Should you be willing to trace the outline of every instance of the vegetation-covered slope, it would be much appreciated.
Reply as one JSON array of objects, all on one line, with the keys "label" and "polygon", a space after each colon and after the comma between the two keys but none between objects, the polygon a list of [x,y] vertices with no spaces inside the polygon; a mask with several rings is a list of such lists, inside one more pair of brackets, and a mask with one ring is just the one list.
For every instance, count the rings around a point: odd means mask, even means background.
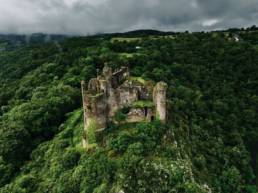
[{"label": "vegetation-covered slope", "polygon": [[[8,50],[0,50],[0,192],[40,192],[83,192],[87,193],[108,192],[184,192],[188,193],[211,192],[231,193],[244,192],[256,193],[256,187],[258,132],[258,31],[233,31],[224,32],[163,34],[154,32],[149,35],[143,32],[80,38],[71,38],[58,43],[29,44]],[[158,122],[116,126],[111,124],[106,131],[104,143],[86,152],[82,147],[81,142],[83,126],[81,104],[80,81],[96,77],[97,69],[101,69],[106,61],[115,68],[125,64],[129,66],[133,76],[159,81],[164,81],[168,83],[169,112],[170,116],[169,122],[165,126]],[[235,41],[236,34],[240,41]]]}]

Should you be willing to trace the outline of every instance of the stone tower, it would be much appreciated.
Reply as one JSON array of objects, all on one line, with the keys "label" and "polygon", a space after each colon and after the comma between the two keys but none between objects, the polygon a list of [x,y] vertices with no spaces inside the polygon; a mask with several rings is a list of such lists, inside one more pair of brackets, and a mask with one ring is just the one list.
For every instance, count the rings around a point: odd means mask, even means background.
[{"label": "stone tower", "polygon": [[156,113],[156,118],[163,122],[166,122],[167,114],[166,96],[167,88],[167,84],[164,82],[158,82],[154,88],[153,93],[153,100],[155,105]]},{"label": "stone tower", "polygon": [[[106,128],[107,124],[107,116],[106,111],[107,113],[106,93],[102,90],[101,89],[101,85],[98,79],[92,79],[88,84],[88,88],[87,90],[86,85],[84,81],[83,80],[81,84],[82,88],[83,105],[84,113],[84,133],[85,135],[83,139],[83,146],[87,148],[87,144],[95,143],[95,139],[89,137],[91,135],[95,137],[96,134],[99,133]],[[87,134],[88,137],[86,137]]]}]

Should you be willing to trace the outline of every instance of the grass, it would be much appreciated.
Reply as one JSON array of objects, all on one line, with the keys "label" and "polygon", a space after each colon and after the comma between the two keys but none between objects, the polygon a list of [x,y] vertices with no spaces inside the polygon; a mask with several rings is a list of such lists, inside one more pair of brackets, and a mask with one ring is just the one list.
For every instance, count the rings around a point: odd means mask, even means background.
[{"label": "grass", "polygon": [[145,85],[146,84],[146,80],[145,80],[141,77],[129,77],[129,80],[134,81],[140,82],[141,84]]},{"label": "grass", "polygon": [[132,53],[120,53],[119,56],[129,58],[133,58],[134,56],[134,54]]},{"label": "grass", "polygon": [[112,38],[111,41],[113,43],[117,41],[120,42],[129,42],[140,41],[143,39],[139,37],[137,38],[129,38],[115,37],[117,38]]},{"label": "grass", "polygon": [[137,101],[132,103],[131,106],[131,107],[136,108],[145,108],[143,107],[152,108],[154,107],[154,103],[152,101],[144,100],[140,100],[142,101]]},{"label": "grass", "polygon": [[73,147],[81,147],[82,145],[82,139],[84,123],[83,122],[83,112],[82,108],[80,108],[68,114],[67,113],[68,118],[63,127],[64,128],[62,132],[58,135],[62,138],[70,138],[71,143]]},{"label": "grass", "polygon": [[92,144],[96,143],[96,137],[95,132],[97,128],[98,122],[97,124],[96,120],[92,119],[87,120],[89,121],[89,124],[87,128],[87,140],[88,144]]}]

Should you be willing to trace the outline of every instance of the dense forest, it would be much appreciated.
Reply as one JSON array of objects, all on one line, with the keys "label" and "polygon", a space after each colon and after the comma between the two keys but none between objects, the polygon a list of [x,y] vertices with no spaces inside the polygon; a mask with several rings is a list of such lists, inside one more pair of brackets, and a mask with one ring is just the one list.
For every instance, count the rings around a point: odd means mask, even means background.
[{"label": "dense forest", "polygon": [[[122,34],[109,34],[85,37],[72,37],[56,36],[53,40],[40,35],[34,36],[34,41],[15,36],[0,36],[0,193],[153,193],[256,193],[258,168],[258,30],[254,27],[247,29],[233,29],[226,31],[183,33],[166,33],[154,31],[138,31]],[[169,120],[166,125],[159,122],[117,125],[111,122],[106,130],[103,142],[87,150],[82,148],[83,119],[80,85],[81,80],[90,81],[103,67],[105,63],[114,68],[129,66],[132,76],[154,81],[165,81],[168,85],[168,104]]]}]

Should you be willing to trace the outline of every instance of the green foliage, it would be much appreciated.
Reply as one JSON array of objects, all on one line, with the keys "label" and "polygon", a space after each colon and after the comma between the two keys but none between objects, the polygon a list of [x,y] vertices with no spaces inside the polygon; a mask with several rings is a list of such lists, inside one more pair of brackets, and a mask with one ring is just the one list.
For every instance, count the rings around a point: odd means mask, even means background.
[{"label": "green foliage", "polygon": [[116,152],[121,153],[125,152],[130,142],[133,140],[130,134],[128,133],[120,133],[119,135],[114,137],[110,138],[108,145],[110,149],[115,151]]},{"label": "green foliage", "polygon": [[0,158],[0,184],[6,184],[10,179],[14,171],[13,171],[14,169],[12,165],[5,162],[4,161],[1,156]]},{"label": "green foliage", "polygon": [[144,108],[145,107],[150,108],[154,108],[154,103],[151,101],[144,100],[140,100],[140,101],[133,102],[131,106],[135,108]]},{"label": "green foliage", "polygon": [[99,187],[98,187],[94,189],[93,193],[105,193],[109,191],[109,189],[106,183],[101,184]]},{"label": "green foliage", "polygon": [[130,151],[132,151],[137,153],[138,152],[142,152],[143,154],[149,152],[151,152],[160,141],[165,130],[165,128],[161,123],[157,122],[147,123],[141,123],[137,124],[134,128],[127,131],[120,132],[118,135],[110,135],[108,139],[108,145],[109,149],[114,151],[118,153],[124,153],[129,147]]},{"label": "green foliage", "polygon": [[130,76],[129,79],[129,80],[138,82],[144,85],[146,84],[146,80],[145,80],[141,77],[134,77]]},{"label": "green foliage", "polygon": [[35,191],[37,187],[36,188],[37,182],[36,184],[37,180],[34,176],[29,175],[26,175],[22,176],[22,177],[18,179],[17,183],[20,188],[26,190],[28,192],[33,192]]},{"label": "green foliage", "polygon": [[120,180],[123,180],[125,192],[135,193],[142,192],[173,192],[196,193],[200,193],[205,192],[201,186],[196,183],[192,181],[190,168],[187,163],[181,162],[181,163],[164,159],[152,159],[146,160],[132,156],[133,155],[127,155],[130,157],[125,157],[123,168],[126,171]]},{"label": "green foliage", "polygon": [[250,185],[246,186],[244,191],[246,191],[248,193],[257,193],[257,191],[255,190],[257,190],[255,185]]},{"label": "green foliage", "polygon": [[80,153],[74,149],[69,149],[68,151],[64,153],[64,154],[61,158],[61,162],[63,167],[67,170],[72,168],[77,165],[77,164],[80,159]]},{"label": "green foliage", "polygon": [[124,110],[118,110],[115,114],[114,116],[114,120],[118,122],[119,123],[120,123],[126,120],[126,114],[122,111]]},{"label": "green foliage", "polygon": [[87,135],[87,139],[89,144],[92,144],[96,143],[96,135],[95,133],[98,127],[96,126],[98,126],[96,120],[92,119],[88,120]]},{"label": "green foliage", "polygon": [[143,144],[140,142],[135,142],[137,143],[130,144],[127,149],[128,154],[139,155],[143,155],[145,150]]},{"label": "green foliage", "polygon": [[241,186],[241,177],[239,172],[236,168],[232,167],[222,172],[221,181],[220,179],[221,187],[223,192],[234,193],[242,192],[241,191],[242,187]]}]

